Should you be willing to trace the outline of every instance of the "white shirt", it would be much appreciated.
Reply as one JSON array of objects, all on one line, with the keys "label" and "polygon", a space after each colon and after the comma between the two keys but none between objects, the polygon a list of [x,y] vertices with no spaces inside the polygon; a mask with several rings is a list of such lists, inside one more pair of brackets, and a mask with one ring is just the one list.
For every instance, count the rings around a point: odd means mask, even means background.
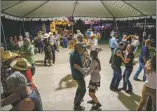
[{"label": "white shirt", "polygon": [[19,47],[23,46],[24,42],[23,44],[23,41],[18,41],[18,45]]},{"label": "white shirt", "polygon": [[117,40],[113,35],[110,41],[110,47],[112,48],[116,48],[118,45]]},{"label": "white shirt", "polygon": [[150,88],[152,89],[156,89],[156,73],[154,72],[150,72],[152,73],[146,74],[146,78],[145,85]]},{"label": "white shirt", "polygon": [[91,50],[96,50],[94,49],[98,48],[98,43],[97,39],[94,38],[90,40],[89,43],[91,46]]},{"label": "white shirt", "polygon": [[139,43],[140,45],[139,40],[135,39],[137,40],[133,40],[132,45],[136,46],[135,47],[139,45]]},{"label": "white shirt", "polygon": [[90,80],[93,82],[99,82],[101,78],[100,75],[99,71],[100,73],[100,71],[98,62],[94,60],[93,62],[92,60],[92,62],[89,69],[87,70],[82,69],[84,68],[79,68],[79,70],[82,74],[87,75],[91,74],[91,76]]}]

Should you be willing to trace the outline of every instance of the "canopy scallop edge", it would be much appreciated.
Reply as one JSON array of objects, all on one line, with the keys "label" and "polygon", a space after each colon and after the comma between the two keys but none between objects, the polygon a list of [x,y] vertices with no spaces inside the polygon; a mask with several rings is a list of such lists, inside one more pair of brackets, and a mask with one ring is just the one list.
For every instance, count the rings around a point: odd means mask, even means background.
[{"label": "canopy scallop edge", "polygon": [[10,1],[2,0],[1,3],[1,16],[10,19],[14,20],[27,21],[37,21],[42,20],[40,21],[50,20],[50,21],[55,19],[60,20],[66,19],[71,16],[74,17],[74,20],[83,19],[81,20],[91,19],[98,20],[102,19],[103,20],[117,20],[121,21],[126,20],[134,20],[142,18],[147,18],[151,17],[156,20],[156,2],[155,0],[147,1],[123,1],[125,0],[119,1],[107,1],[103,0],[93,1],[77,1],[73,0],[69,1],[59,1],[61,0],[55,1],[49,1],[51,0],[43,1],[27,1],[23,0],[15,1]]}]

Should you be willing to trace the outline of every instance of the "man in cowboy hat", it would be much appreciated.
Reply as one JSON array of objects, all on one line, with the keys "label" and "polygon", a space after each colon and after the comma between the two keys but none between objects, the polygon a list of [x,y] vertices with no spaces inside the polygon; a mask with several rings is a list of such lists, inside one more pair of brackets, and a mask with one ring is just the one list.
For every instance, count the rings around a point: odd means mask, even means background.
[{"label": "man in cowboy hat", "polygon": [[18,54],[10,52],[11,51],[5,51],[1,52],[1,60],[2,64],[1,71],[1,79],[3,90],[3,94],[4,98],[8,97],[11,93],[11,91],[8,87],[6,83],[6,81],[7,77],[11,75],[12,74],[10,66],[10,64],[18,55]]},{"label": "man in cowboy hat", "polygon": [[36,74],[35,73],[35,60],[34,55],[35,55],[34,51],[34,47],[35,46],[31,45],[30,39],[29,38],[25,38],[24,41],[24,46],[22,46],[20,50],[21,52],[20,51],[21,57],[22,57],[26,58],[29,63],[30,63],[32,67],[31,66],[32,75]]}]

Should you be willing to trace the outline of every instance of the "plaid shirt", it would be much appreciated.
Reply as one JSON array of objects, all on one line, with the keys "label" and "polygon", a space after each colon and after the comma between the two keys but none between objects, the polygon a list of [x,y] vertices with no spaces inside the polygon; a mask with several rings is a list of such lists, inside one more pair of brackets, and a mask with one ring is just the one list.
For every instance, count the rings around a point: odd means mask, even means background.
[{"label": "plaid shirt", "polygon": [[3,93],[7,94],[11,92],[7,86],[6,80],[8,76],[10,76],[12,74],[11,69],[12,68],[10,68],[6,65],[2,65],[1,70],[1,81],[3,89]]}]

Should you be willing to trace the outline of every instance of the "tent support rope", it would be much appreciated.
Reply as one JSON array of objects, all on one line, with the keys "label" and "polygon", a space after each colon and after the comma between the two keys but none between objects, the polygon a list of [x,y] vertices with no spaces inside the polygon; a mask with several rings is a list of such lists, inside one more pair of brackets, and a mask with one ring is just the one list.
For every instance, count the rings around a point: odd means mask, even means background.
[{"label": "tent support rope", "polygon": [[105,8],[106,10],[107,8],[107,11],[111,14],[113,18],[115,18],[113,14],[112,13],[103,2],[104,1],[100,0],[103,5]]},{"label": "tent support rope", "polygon": [[50,1],[51,0],[49,0],[45,2],[36,8],[24,15],[23,18],[30,14],[44,5]]},{"label": "tent support rope", "polygon": [[123,0],[121,1],[123,2],[134,9],[140,13],[144,16],[147,16],[145,14],[138,9],[133,6],[132,5],[128,3]]}]

